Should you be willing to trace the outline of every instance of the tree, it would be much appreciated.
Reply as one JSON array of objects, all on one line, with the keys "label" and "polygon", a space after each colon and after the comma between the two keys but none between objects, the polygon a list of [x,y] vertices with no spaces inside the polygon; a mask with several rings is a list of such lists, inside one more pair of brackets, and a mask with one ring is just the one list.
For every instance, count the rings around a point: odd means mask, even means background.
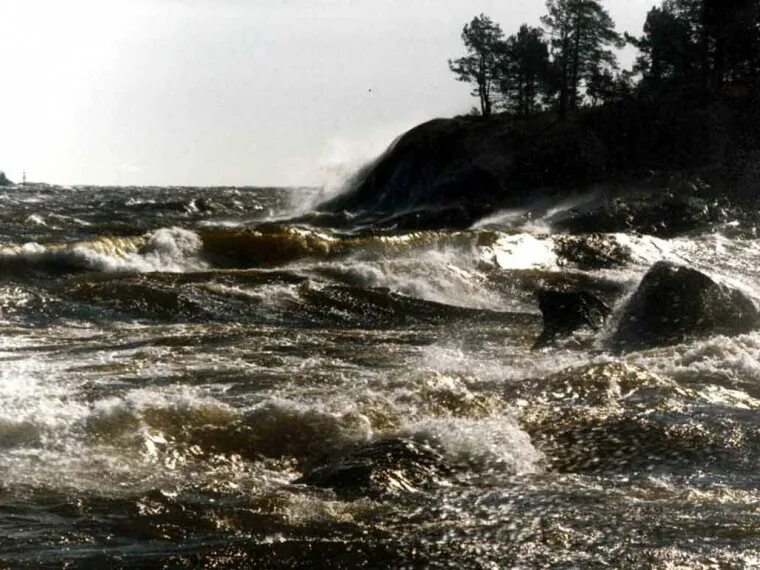
[{"label": "tree", "polygon": [[645,83],[655,87],[690,84],[701,86],[705,91],[712,92],[719,91],[728,84],[755,84],[760,76],[760,3],[756,0],[665,0],[660,7],[653,8],[648,14],[643,36],[639,39],[627,38],[641,50],[636,69],[642,72]]},{"label": "tree", "polygon": [[758,51],[760,47],[760,7],[757,0],[702,0],[701,7],[700,21],[697,27],[701,36],[703,59],[703,75],[710,89],[720,89],[724,84],[739,81],[754,81],[758,74]]},{"label": "tree", "polygon": [[459,81],[475,84],[472,94],[480,99],[481,114],[486,117],[491,116],[493,105],[493,93],[497,75],[498,53],[503,40],[503,32],[501,28],[485,15],[481,14],[464,27],[461,37],[467,50],[467,55],[455,60],[449,60],[449,68],[456,74]]},{"label": "tree", "polygon": [[539,94],[546,89],[549,66],[549,46],[543,38],[543,30],[523,24],[517,34],[509,37],[503,45],[499,67],[499,84],[500,90],[504,96],[507,108],[517,114],[529,117],[537,107]]},{"label": "tree", "polygon": [[588,79],[587,88],[587,94],[591,101],[592,106],[607,103],[615,98],[616,90],[616,78],[612,71],[605,69],[596,69]]},{"label": "tree", "polygon": [[644,35],[640,38],[626,37],[628,41],[639,49],[640,54],[636,61],[634,71],[641,73],[644,83],[658,88],[672,82],[682,83],[694,72],[697,61],[695,56],[698,51],[698,46],[688,19],[671,8],[666,4],[661,7],[655,7],[648,13],[644,28]]},{"label": "tree", "polygon": [[618,73],[614,73],[608,69],[601,69],[594,72],[589,79],[586,86],[587,94],[593,106],[607,104],[622,100],[633,92],[634,88],[631,72],[625,71]]},{"label": "tree", "polygon": [[598,0],[547,0],[548,14],[542,18],[542,22],[550,32],[555,65],[559,83],[559,103],[560,115],[564,116],[569,109],[577,109],[581,100],[581,85],[588,83],[595,74],[599,74],[604,69],[617,69],[617,59],[610,47],[622,47],[623,43],[621,36],[616,32],[613,20]]}]

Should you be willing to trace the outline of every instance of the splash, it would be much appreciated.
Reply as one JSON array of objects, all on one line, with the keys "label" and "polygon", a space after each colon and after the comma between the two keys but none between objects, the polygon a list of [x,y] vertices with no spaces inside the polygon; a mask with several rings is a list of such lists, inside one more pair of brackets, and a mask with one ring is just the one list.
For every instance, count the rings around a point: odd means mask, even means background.
[{"label": "splash", "polygon": [[197,233],[179,228],[163,228],[142,237],[130,238],[106,237],[87,242],[58,245],[43,245],[36,243],[28,243],[21,246],[11,246],[0,249],[0,268],[12,273],[40,271],[62,272],[81,271],[111,273],[138,272],[178,272],[201,269],[206,266],[199,256],[201,241]]}]

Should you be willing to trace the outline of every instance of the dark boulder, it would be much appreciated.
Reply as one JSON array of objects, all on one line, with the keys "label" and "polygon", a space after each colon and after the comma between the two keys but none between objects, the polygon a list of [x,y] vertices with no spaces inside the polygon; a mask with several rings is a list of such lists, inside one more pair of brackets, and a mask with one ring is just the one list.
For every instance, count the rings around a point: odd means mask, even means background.
[{"label": "dark boulder", "polygon": [[[760,138],[756,108],[716,102],[684,106],[684,94],[676,91],[663,97],[631,97],[617,104],[581,110],[562,121],[553,113],[540,113],[526,120],[499,114],[488,118],[470,116],[429,121],[403,134],[381,157],[357,173],[344,192],[317,207],[323,215],[310,218],[311,222],[377,229],[466,227],[499,209],[532,209],[588,195],[589,191],[603,194],[603,202],[559,214],[552,220],[557,228],[577,233],[635,231],[667,236],[709,225],[737,197],[750,203],[759,193],[755,172]],[[726,205],[715,204],[725,197]]]},{"label": "dark boulder", "polygon": [[340,497],[353,498],[365,496],[377,496],[392,493],[416,491],[433,487],[451,472],[451,468],[441,454],[425,444],[407,439],[394,438],[378,440],[359,446],[344,453],[332,461],[304,475],[295,483],[333,489]]},{"label": "dark boulder", "polygon": [[663,237],[671,237],[685,232],[707,228],[721,219],[722,209],[702,198],[690,196],[668,194],[660,195],[647,194],[640,196],[617,197],[600,203],[591,203],[587,206],[566,211],[551,220],[552,227],[556,230],[574,233],[600,232],[609,233],[637,232]]},{"label": "dark boulder", "polygon": [[591,131],[576,123],[558,123],[546,116],[526,123],[502,115],[486,119],[475,117],[460,117],[453,119],[436,119],[414,128],[399,138],[383,156],[357,174],[346,192],[319,206],[323,212],[351,211],[359,214],[351,219],[354,224],[411,229],[450,227],[467,227],[498,208],[523,206],[535,200],[571,193],[570,188],[595,180],[605,172],[604,149]]},{"label": "dark boulder", "polygon": [[595,331],[602,328],[611,311],[604,302],[589,293],[582,291],[567,291],[541,290],[536,293],[539,301],[539,306],[544,318],[544,330],[534,345],[534,349],[542,348],[552,344],[558,339],[570,335],[581,328],[589,328]]},{"label": "dark boulder", "polygon": [[633,261],[633,253],[630,247],[619,242],[614,235],[594,233],[593,234],[571,235],[555,235],[554,240],[554,251],[560,259],[560,263],[572,263],[582,270],[610,269],[627,265]]},{"label": "dark boulder", "polygon": [[699,271],[665,262],[658,262],[647,273],[636,291],[625,307],[617,330],[612,340],[614,348],[622,352],[676,344],[692,337],[701,337],[717,334],[734,335],[748,332],[760,324],[760,315],[753,301],[740,291],[717,283]]}]

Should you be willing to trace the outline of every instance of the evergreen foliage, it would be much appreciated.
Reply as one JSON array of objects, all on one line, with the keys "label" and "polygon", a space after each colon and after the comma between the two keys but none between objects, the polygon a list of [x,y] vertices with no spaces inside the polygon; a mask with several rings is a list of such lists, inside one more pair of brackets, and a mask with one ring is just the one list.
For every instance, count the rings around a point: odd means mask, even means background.
[{"label": "evergreen foliage", "polygon": [[554,61],[559,78],[558,104],[560,115],[564,116],[568,110],[577,109],[582,101],[581,87],[595,77],[599,77],[607,70],[617,68],[617,58],[611,48],[622,46],[622,39],[615,29],[614,22],[598,0],[547,0],[548,14],[542,18],[542,22],[550,32]]},{"label": "evergreen foliage", "polygon": [[502,47],[499,68],[499,87],[504,99],[505,107],[516,114],[521,116],[528,117],[538,108],[541,96],[546,93],[547,80],[550,68],[549,51],[547,43],[543,38],[543,31],[539,28],[534,28],[524,24],[516,34],[508,38]]},{"label": "evergreen foliage", "polygon": [[498,55],[501,50],[503,35],[501,28],[485,15],[481,14],[473,19],[469,24],[465,25],[461,36],[468,54],[458,59],[449,61],[450,68],[456,75],[458,80],[475,84],[473,95],[479,98],[482,115],[487,117],[491,115],[493,107],[493,91],[497,79]]},{"label": "evergreen foliage", "polygon": [[[505,40],[500,26],[482,14],[465,27],[462,35],[468,55],[448,63],[459,80],[475,84],[473,94],[479,98],[481,115],[490,116],[497,100],[512,115],[527,117],[549,106],[562,117],[584,106],[606,105],[637,96],[657,99],[675,91],[688,94],[692,101],[708,101],[726,97],[747,100],[760,99],[760,0],[664,0],[649,10],[642,37],[621,36],[600,0],[547,0],[547,13],[540,19],[546,31],[523,24],[516,33]],[[632,70],[619,72],[614,49],[623,47],[626,41],[640,51]]]}]

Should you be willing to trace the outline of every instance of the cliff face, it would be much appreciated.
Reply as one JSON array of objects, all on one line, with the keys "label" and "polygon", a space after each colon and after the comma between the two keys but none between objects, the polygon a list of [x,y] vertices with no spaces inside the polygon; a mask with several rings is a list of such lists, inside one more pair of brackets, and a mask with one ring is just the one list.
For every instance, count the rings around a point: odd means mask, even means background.
[{"label": "cliff face", "polygon": [[[543,201],[556,201],[593,188],[634,189],[651,193],[655,201],[661,195],[678,206],[679,192],[686,200],[703,199],[708,201],[720,195],[752,197],[760,195],[760,176],[755,176],[760,140],[756,125],[757,105],[730,106],[727,102],[692,105],[676,96],[669,100],[653,102],[634,100],[603,108],[587,110],[568,121],[559,121],[549,114],[523,121],[505,117],[437,119],[421,125],[404,134],[381,158],[358,174],[347,192],[321,205],[320,210],[330,212],[350,211],[359,215],[353,219],[373,225],[413,228],[438,227],[465,227],[497,209],[520,207]],[[700,180],[696,186],[688,180]]]}]

